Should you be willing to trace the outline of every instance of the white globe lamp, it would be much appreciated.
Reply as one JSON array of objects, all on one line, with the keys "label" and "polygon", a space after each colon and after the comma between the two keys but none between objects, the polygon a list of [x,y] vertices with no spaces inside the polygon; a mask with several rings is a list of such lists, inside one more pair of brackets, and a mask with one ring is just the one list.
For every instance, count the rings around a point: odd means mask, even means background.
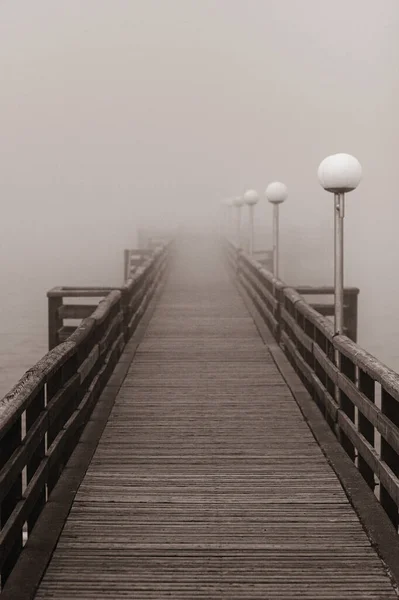
[{"label": "white globe lamp", "polygon": [[[344,333],[344,228],[345,194],[356,189],[360,182],[362,177],[362,168],[360,162],[353,155],[342,153],[327,156],[320,164],[318,168],[318,178],[321,185],[326,191],[334,194],[334,223],[335,227],[334,240],[334,327],[336,336]],[[338,367],[339,365],[339,353],[335,352],[335,360]]]},{"label": "white globe lamp", "polygon": [[354,156],[347,154],[341,153],[329,156],[320,163],[318,170],[318,176],[321,186],[327,191],[334,193],[346,193],[356,189],[360,182],[362,177],[362,168],[358,160]]},{"label": "white globe lamp", "polygon": [[267,187],[265,193],[267,198],[270,203],[275,204],[280,204],[284,202],[287,198],[288,194],[288,190],[286,185],[280,182],[271,182]]},{"label": "white globe lamp", "polygon": [[244,197],[244,201],[248,206],[252,206],[256,205],[259,201],[259,195],[257,191],[252,189],[245,191]]}]

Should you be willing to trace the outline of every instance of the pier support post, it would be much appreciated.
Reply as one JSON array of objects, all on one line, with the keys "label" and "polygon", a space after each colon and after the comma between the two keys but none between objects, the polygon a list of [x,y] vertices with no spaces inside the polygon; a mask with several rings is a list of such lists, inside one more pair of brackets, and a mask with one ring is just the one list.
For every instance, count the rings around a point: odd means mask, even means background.
[{"label": "pier support post", "polygon": [[48,337],[49,351],[59,344],[58,333],[59,330],[62,326],[62,319],[59,314],[59,310],[63,303],[63,298],[59,296],[52,296],[48,294],[48,298]]}]

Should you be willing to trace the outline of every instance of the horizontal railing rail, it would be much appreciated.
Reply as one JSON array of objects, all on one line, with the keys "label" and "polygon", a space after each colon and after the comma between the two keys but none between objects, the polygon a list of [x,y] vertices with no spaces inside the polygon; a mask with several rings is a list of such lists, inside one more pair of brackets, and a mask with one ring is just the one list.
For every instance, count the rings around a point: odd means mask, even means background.
[{"label": "horizontal railing rail", "polygon": [[[65,342],[57,345],[26,373],[16,385],[0,402],[0,560],[1,586],[6,581],[22,550],[23,546],[62,472],[79,439],[85,425],[128,340],[134,332],[153,295],[165,276],[171,249],[171,243],[155,252],[119,290],[102,289],[104,297],[88,317],[83,309],[59,305],[59,318],[79,314],[83,321]],[[70,293],[72,297],[98,294],[100,288],[54,288],[50,296],[59,300]]]},{"label": "horizontal railing rail", "polygon": [[[248,294],[267,325],[285,352],[300,378],[317,404],[345,450],[377,497],[397,531],[399,523],[399,375],[387,367],[345,335],[334,335],[333,323],[308,304],[301,293],[276,279],[255,260],[240,250],[231,242],[225,242],[224,246],[227,263],[234,278]],[[357,299],[358,290],[352,287],[348,293]],[[304,293],[310,288],[297,288]]]}]

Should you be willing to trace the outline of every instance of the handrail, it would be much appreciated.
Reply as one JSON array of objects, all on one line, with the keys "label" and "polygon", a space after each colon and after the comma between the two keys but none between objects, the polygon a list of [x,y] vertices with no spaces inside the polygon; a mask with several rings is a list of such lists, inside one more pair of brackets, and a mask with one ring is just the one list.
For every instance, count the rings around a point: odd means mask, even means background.
[{"label": "handrail", "polygon": [[[345,335],[335,335],[331,321],[315,310],[297,290],[276,279],[256,261],[229,241],[224,241],[224,249],[230,271],[234,279],[251,298],[256,308],[272,332],[350,458],[355,464],[369,486],[375,493],[397,531],[399,522],[399,375],[363,349]],[[348,293],[357,298],[358,288],[349,288]],[[312,293],[309,289],[298,287],[299,291]],[[330,288],[320,288],[323,292]]]},{"label": "handrail", "polygon": [[[89,316],[85,318],[65,342],[57,345],[32,367],[0,402],[0,563],[1,585],[6,581],[22,550],[25,538],[29,536],[35,523],[59,478],[127,342],[135,330],[151,299],[165,277],[172,245],[168,244],[153,253],[124,285],[117,289],[111,288]],[[64,295],[96,292],[100,289],[55,288],[49,292],[49,298],[56,301],[60,310]]]}]

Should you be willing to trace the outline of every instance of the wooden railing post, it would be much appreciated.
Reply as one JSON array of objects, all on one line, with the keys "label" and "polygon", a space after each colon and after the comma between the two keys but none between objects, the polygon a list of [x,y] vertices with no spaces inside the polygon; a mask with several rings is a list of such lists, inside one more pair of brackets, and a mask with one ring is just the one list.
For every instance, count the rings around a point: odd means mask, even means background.
[{"label": "wooden railing post", "polygon": [[344,293],[344,325],[348,336],[353,342],[357,343],[358,316],[358,290],[352,291],[353,290]]},{"label": "wooden railing post", "polygon": [[277,301],[277,305],[274,316],[277,322],[277,326],[275,332],[275,337],[278,344],[280,344],[281,340],[282,324],[281,314],[282,304],[284,300],[283,295],[283,286],[276,282],[274,285],[274,295]]},{"label": "wooden railing post", "polygon": [[241,264],[242,252],[243,252],[241,248],[237,248],[236,253],[236,261],[235,274],[237,279],[241,278],[240,277],[241,268]]},{"label": "wooden railing post", "polygon": [[[354,424],[355,421],[355,407],[353,403],[350,399],[338,386],[338,399],[340,408]],[[341,353],[339,353],[339,365],[337,365],[341,372],[353,382],[355,383],[356,379],[356,371],[355,364],[348,358]],[[340,430],[340,440],[343,447],[354,463],[355,459],[355,454],[356,456],[355,448],[353,444],[342,430]]]},{"label": "wooden railing post", "polygon": [[48,294],[48,338],[49,350],[51,350],[58,345],[59,341],[58,336],[58,332],[62,326],[62,318],[59,313],[59,309],[63,306],[63,298],[58,296],[51,296],[51,290]]},{"label": "wooden railing post", "polygon": [[[77,373],[78,363],[76,350],[74,350],[70,357],[56,370],[47,383],[47,403],[51,408],[47,436],[47,444],[49,449],[62,430],[67,420],[73,412],[75,405],[80,383],[80,379]],[[53,459],[49,468],[47,480],[48,493],[49,495],[57,483],[63,468],[64,462],[64,452],[60,452],[55,459]],[[54,404],[58,405],[57,410],[52,409]],[[58,400],[63,396],[63,401]]]},{"label": "wooden railing post", "polygon": [[122,324],[125,343],[127,343],[129,338],[128,331],[129,322],[130,318],[129,311],[129,291],[127,287],[122,287],[120,291],[121,291],[121,300],[123,316],[123,322]]},{"label": "wooden railing post", "polygon": [[125,249],[124,252],[124,282],[126,282],[129,276],[130,258],[130,251],[129,249]]},{"label": "wooden railing post", "polygon": [[[0,465],[0,469],[4,467],[14,452],[21,445],[21,418],[19,417],[5,435],[1,438]],[[0,529],[3,529],[6,523],[22,496],[22,474],[18,474],[11,488],[2,500],[0,504]],[[1,576],[1,586],[3,586],[15,564],[22,549],[23,540],[22,539],[22,527],[13,541],[6,550],[5,558],[3,558],[0,572]]]},{"label": "wooden railing post", "polygon": [[[26,434],[36,425],[41,415],[44,415],[45,405],[45,389],[44,383],[35,398],[26,410]],[[41,462],[45,456],[45,432],[44,427],[42,432],[37,435],[41,437],[37,447],[27,465],[27,486],[35,476]],[[30,534],[39,516],[46,501],[46,489],[44,478],[40,486],[40,492],[38,493],[37,498],[27,522],[28,524],[28,533]]]}]

